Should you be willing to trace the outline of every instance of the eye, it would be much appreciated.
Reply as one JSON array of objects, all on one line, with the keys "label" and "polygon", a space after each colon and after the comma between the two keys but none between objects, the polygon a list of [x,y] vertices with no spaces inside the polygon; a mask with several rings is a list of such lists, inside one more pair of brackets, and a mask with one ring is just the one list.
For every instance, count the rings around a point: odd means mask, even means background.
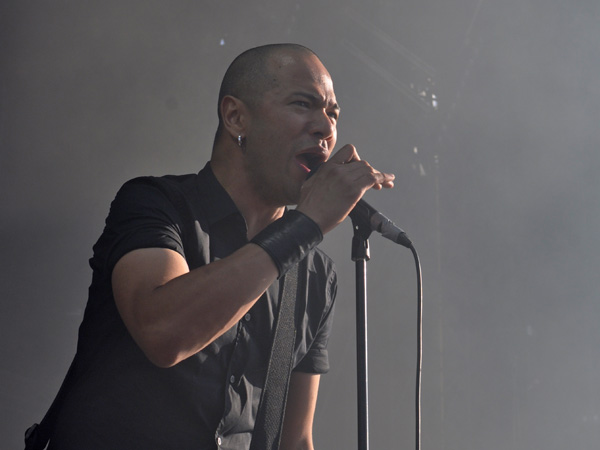
[{"label": "eye", "polygon": [[293,102],[293,104],[294,104],[301,107],[305,108],[309,108],[310,106],[309,102],[302,100],[298,100]]},{"label": "eye", "polygon": [[328,116],[332,118],[333,120],[337,121],[339,116],[339,113],[336,111],[330,111],[332,112],[328,112]]}]

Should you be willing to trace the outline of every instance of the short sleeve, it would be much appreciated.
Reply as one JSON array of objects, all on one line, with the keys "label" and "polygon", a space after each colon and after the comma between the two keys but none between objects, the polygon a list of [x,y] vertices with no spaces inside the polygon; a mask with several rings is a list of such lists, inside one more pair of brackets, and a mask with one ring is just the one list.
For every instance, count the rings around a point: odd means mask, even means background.
[{"label": "short sleeve", "polygon": [[[321,374],[327,373],[330,367],[327,347],[333,324],[335,298],[337,293],[337,276],[333,269],[328,273],[325,292],[325,303],[326,307],[321,318],[320,323],[315,336],[310,345],[306,354],[295,366],[294,371],[299,372]],[[310,296],[308,301],[311,302]]]},{"label": "short sleeve", "polygon": [[105,245],[100,250],[105,250],[104,261],[106,270],[110,274],[118,260],[126,254],[134,250],[144,248],[164,248],[173,250],[185,257],[181,235],[180,218],[175,207],[163,190],[159,186],[157,180],[151,177],[136,178],[128,182],[120,189],[111,205],[104,232]]}]

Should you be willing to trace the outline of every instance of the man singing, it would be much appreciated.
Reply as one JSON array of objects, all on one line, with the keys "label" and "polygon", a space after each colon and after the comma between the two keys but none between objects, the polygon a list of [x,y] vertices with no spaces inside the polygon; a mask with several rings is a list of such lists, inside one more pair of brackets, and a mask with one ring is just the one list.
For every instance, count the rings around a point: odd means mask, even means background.
[{"label": "man singing", "polygon": [[[312,428],[320,375],[329,369],[327,344],[332,322],[336,277],[332,261],[316,247],[326,234],[343,221],[367,189],[392,188],[394,176],[378,171],[360,159],[353,145],[345,145],[333,154],[339,110],[330,75],[320,60],[310,49],[294,44],[278,44],[249,49],[234,60],[224,76],[218,100],[219,123],[210,160],[198,174],[139,178],[127,182],[116,195],[90,263],[94,273],[69,386],[60,408],[50,441],[51,450],[166,450],[249,449],[268,366],[275,319],[282,294],[281,282],[289,268],[299,262],[298,284],[305,287],[296,299],[296,334],[280,449],[313,449]],[[313,177],[307,175],[320,166]]]}]

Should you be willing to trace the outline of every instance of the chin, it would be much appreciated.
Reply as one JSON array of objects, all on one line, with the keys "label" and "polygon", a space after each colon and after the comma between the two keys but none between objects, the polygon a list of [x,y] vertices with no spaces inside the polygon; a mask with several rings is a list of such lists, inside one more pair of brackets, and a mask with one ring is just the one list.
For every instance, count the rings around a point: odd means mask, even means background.
[{"label": "chin", "polygon": [[296,189],[296,190],[283,193],[285,197],[284,200],[286,206],[293,206],[297,205],[300,199],[300,188]]}]

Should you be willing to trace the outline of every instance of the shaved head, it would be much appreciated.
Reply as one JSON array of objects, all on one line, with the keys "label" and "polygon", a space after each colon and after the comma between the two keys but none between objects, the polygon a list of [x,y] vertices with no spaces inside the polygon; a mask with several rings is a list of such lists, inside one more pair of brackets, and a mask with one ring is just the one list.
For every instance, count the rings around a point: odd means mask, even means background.
[{"label": "shaved head", "polygon": [[[221,104],[224,96],[231,96],[240,99],[251,108],[255,108],[263,94],[277,85],[277,81],[272,72],[271,65],[277,56],[284,56],[290,54],[306,54],[318,57],[313,51],[299,44],[289,44],[271,44],[253,48],[244,52],[234,59],[225,74],[220,88],[218,100],[218,113],[219,123],[215,140],[221,135],[223,127],[221,111]],[[281,59],[285,65],[284,58]]]}]

